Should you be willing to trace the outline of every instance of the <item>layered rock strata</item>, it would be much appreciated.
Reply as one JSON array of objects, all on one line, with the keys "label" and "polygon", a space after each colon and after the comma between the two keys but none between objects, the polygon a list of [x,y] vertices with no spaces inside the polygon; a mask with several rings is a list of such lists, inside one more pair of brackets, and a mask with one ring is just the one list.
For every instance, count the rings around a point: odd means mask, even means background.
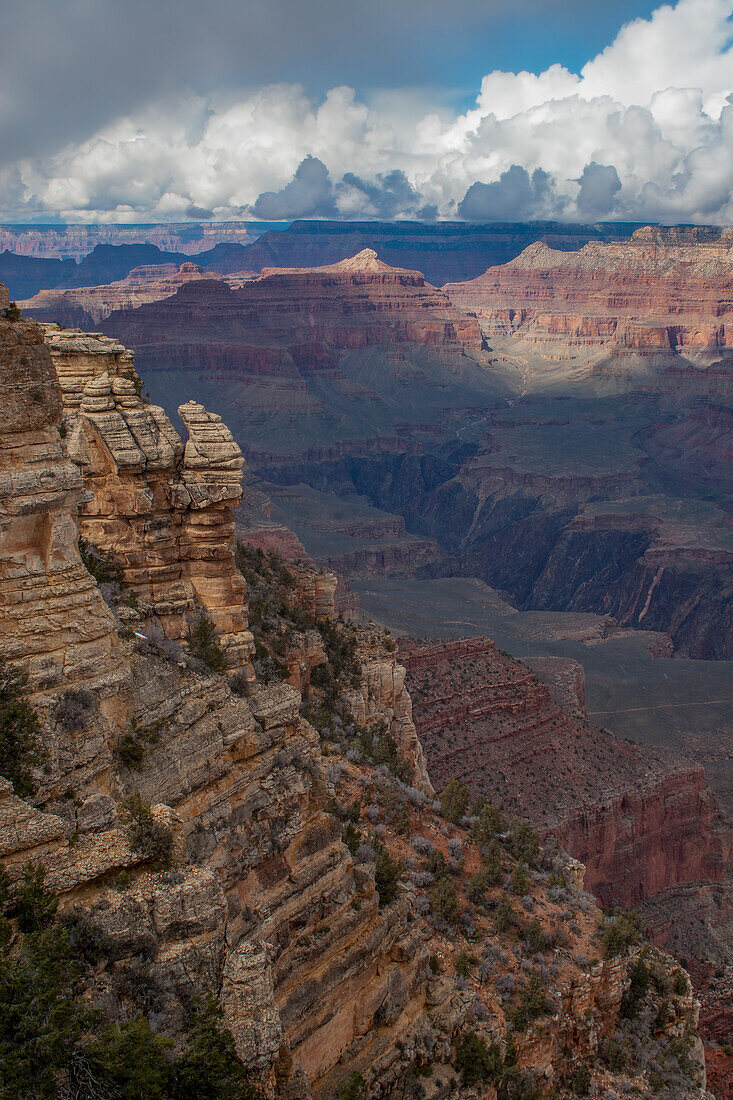
[{"label": "layered rock strata", "polygon": [[112,686],[119,680],[121,657],[113,617],[99,598],[94,581],[78,557],[76,511],[84,496],[83,480],[65,450],[57,428],[63,410],[58,382],[39,327],[22,321],[10,322],[0,316],[0,394],[3,404],[0,456],[0,631],[4,656],[12,660],[24,658],[34,687],[90,682]]},{"label": "layered rock strata", "polygon": [[246,587],[233,559],[234,524],[233,509],[241,500],[241,452],[219,417],[190,401],[178,409],[189,436],[185,445],[162,408],[142,401],[132,353],[105,337],[48,327],[46,339],[61,386],[69,455],[82,471],[87,494],[80,510],[80,535],[90,545],[112,556],[133,596],[148,605],[170,638],[183,638],[198,609],[206,609],[219,633],[231,668],[248,666],[253,642],[247,626]]},{"label": "layered rock strata", "polygon": [[436,348],[448,348],[482,357],[482,337],[477,320],[455,309],[443,293],[428,285],[420,272],[390,267],[379,260],[374,250],[366,249],[354,257],[320,269],[265,269],[260,277],[235,291],[221,283],[192,283],[161,304],[110,317],[104,330],[121,336],[136,347],[147,368],[168,368],[196,359],[206,369],[228,369],[267,375],[285,375],[304,370],[334,370],[334,350],[362,350],[370,345],[411,343]]},{"label": "layered rock strata", "polygon": [[[699,358],[708,365],[730,354],[733,347],[733,237],[729,229],[715,235],[655,227],[638,229],[625,243],[588,243],[577,253],[563,253],[537,241],[507,265],[491,268],[470,282],[449,284],[444,288],[457,307],[477,313],[488,336],[510,336],[528,344],[538,344],[549,358],[569,360],[603,349],[621,363],[630,357],[658,359],[663,366],[673,364],[678,353]],[[686,371],[691,387],[697,374],[704,385],[706,371]],[[731,373],[729,368],[716,382],[717,392]],[[645,383],[655,389],[664,381]],[[665,388],[673,393],[673,382]]]},{"label": "layered rock strata", "polygon": [[105,285],[74,288],[41,290],[36,295],[21,302],[24,315],[39,321],[56,322],[63,325],[90,328],[104,320],[115,310],[133,309],[147,303],[157,301],[175,294],[179,288],[189,282],[210,279],[221,280],[223,277],[192,262],[185,262],[178,267],[174,264],[144,265],[133,269],[124,279]]},{"label": "layered rock strata", "polygon": [[[431,774],[440,788],[451,778],[461,778],[475,797],[483,795],[507,814],[526,816],[586,865],[586,884],[607,904],[633,906],[656,893],[685,882],[722,881],[730,869],[733,850],[733,831],[715,804],[701,768],[692,768],[659,756],[589,725],[580,715],[577,701],[572,714],[554,701],[550,689],[524,665],[499,652],[487,638],[437,644],[402,642],[399,654],[407,669],[417,731]],[[557,669],[550,670],[556,683]]]}]

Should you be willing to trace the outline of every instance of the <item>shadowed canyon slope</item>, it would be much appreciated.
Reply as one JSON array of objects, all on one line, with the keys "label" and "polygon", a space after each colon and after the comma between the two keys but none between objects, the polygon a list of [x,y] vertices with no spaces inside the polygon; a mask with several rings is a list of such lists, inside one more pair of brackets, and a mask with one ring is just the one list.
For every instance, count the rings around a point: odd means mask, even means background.
[{"label": "shadowed canyon slope", "polygon": [[478,322],[453,307],[444,294],[427,284],[419,272],[393,268],[381,262],[370,249],[354,257],[322,268],[271,271],[235,290],[220,282],[190,283],[172,297],[134,310],[110,315],[102,328],[136,349],[138,361],[158,396],[169,397],[186,385],[208,392],[207,405],[226,403],[228,421],[250,458],[275,454],[290,456],[332,447],[333,453],[357,440],[362,448],[378,440],[380,448],[400,449],[414,434],[442,434],[446,417],[457,426],[466,409],[483,407],[509,388],[489,367]]}]

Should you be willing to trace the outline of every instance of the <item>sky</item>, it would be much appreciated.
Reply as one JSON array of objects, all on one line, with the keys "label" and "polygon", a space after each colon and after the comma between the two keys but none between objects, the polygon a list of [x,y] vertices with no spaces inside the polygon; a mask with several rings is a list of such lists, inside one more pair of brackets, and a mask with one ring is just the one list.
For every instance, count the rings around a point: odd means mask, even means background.
[{"label": "sky", "polygon": [[629,0],[370,0],[0,0],[4,52],[0,75],[0,221],[135,222],[246,218],[270,221],[300,218],[459,219],[478,222],[541,219],[733,223],[733,0],[683,0],[665,5]]}]

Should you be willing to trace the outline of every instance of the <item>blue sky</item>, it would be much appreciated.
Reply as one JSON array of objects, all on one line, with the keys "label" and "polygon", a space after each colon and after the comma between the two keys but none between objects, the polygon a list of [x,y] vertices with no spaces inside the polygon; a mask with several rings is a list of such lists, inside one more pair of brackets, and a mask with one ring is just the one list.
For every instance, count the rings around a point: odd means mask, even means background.
[{"label": "blue sky", "polygon": [[4,40],[0,85],[0,220],[182,220],[186,218],[403,217],[503,220],[529,218],[733,221],[733,53],[731,46],[733,0],[676,0],[666,5],[627,0],[601,5],[582,0],[141,0],[0,0]]}]

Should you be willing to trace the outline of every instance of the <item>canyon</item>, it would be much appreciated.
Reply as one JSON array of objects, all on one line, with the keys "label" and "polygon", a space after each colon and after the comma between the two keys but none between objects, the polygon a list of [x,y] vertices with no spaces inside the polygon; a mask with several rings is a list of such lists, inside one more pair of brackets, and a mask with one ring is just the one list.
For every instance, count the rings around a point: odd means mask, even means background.
[{"label": "canyon", "polygon": [[[527,920],[498,883],[477,903],[467,880],[480,866],[479,850],[464,828],[438,816],[433,805],[395,645],[381,629],[349,627],[334,620],[335,577],[291,573],[280,560],[233,544],[232,506],[238,501],[242,457],[222,421],[197,405],[180,410],[190,436],[184,447],[163,410],[142,402],[130,351],[107,340],[0,316],[0,386],[7,414],[0,429],[1,656],[28,673],[27,702],[35,711],[45,762],[33,770],[31,792],[0,783],[1,862],[15,888],[29,865],[42,863],[61,915],[93,931],[102,950],[93,969],[79,972],[87,994],[124,1029],[141,1012],[177,1046],[184,1044],[188,1004],[206,988],[215,996],[239,1062],[259,1094],[272,1100],[330,1099],[354,1075],[368,1098],[400,1096],[422,1066],[425,1097],[494,1096],[490,1081],[478,1088],[460,1077],[459,1039],[495,1044],[503,1086],[571,1097],[579,1063],[596,1088],[645,1089],[656,1073],[672,1096],[703,1099],[706,1082],[696,1027],[697,1004],[685,973],[663,952],[631,942],[618,953],[602,946],[603,918],[582,887],[583,867],[558,852],[523,874],[548,965],[522,953]],[[227,609],[256,632],[260,664],[314,634],[308,654],[322,646],[338,705],[307,659],[299,670],[304,696],[284,680],[213,671],[188,637],[181,646],[156,600],[156,585],[137,568],[158,561],[144,540],[159,523],[167,561],[178,561],[192,579],[196,606],[216,612],[215,597],[235,564],[243,579],[227,593]],[[436,852],[435,864],[456,862],[448,880],[468,920],[453,927],[437,915],[410,852]],[[627,995],[639,965],[656,973],[632,1034]],[[473,938],[483,943],[486,965],[467,983],[456,973]],[[526,976],[548,986],[541,1006],[522,1009]],[[82,560],[76,523],[109,541]],[[609,1041],[629,1043],[633,1053],[619,1070],[604,1054]],[[214,565],[212,587],[193,585],[195,560]],[[367,754],[383,733],[394,774]],[[140,842],[140,829],[164,845],[163,868]],[[494,915],[503,906],[520,932],[514,946]],[[378,868],[396,867],[390,893]],[[501,858],[508,874],[518,863],[508,847]],[[24,951],[24,932],[11,924],[16,950]],[[119,554],[114,535],[114,501],[119,501]],[[348,847],[347,808],[352,829],[364,839]],[[202,531],[175,538],[200,517]],[[347,654],[348,683],[334,661]],[[9,308],[9,295],[0,287],[0,314]],[[396,779],[407,768],[415,787]],[[561,886],[548,887],[550,867]]]},{"label": "canyon", "polygon": [[[105,334],[46,327],[45,338],[64,393],[65,446],[79,464],[92,500],[78,506],[82,536],[115,556],[140,609],[116,608],[122,621],[146,632],[145,615],[184,650],[192,615],[210,613],[224,642],[232,633],[229,672],[252,690],[273,662],[282,664],[287,683],[307,697],[325,651],[318,630],[278,626],[287,646],[263,653],[260,618],[252,628],[227,548],[233,538],[289,561],[300,603],[314,623],[379,606],[367,593],[384,591],[383,621],[394,625],[413,597],[430,606],[448,581],[488,584],[506,647],[523,655],[521,666],[484,639],[402,643],[397,664],[407,666],[407,691],[387,646],[357,697],[340,690],[357,722],[388,720],[394,741],[437,790],[456,778],[512,815],[524,816],[587,866],[585,885],[606,904],[638,905],[657,941],[685,959],[701,989],[711,1067],[726,1060],[720,1043],[730,1023],[730,827],[707,783],[728,806],[730,764],[719,680],[733,654],[733,545],[730,528],[731,243],[726,230],[646,227],[612,239],[526,241],[507,263],[438,291],[416,268],[429,241],[418,236],[405,252],[412,230],[405,226],[374,250],[356,228],[324,224],[317,232],[298,228],[261,237],[242,269],[238,246],[223,245],[211,265],[145,268],[112,284],[50,293],[43,320],[68,304],[67,321]],[[205,476],[186,466],[180,428],[190,399],[247,459],[244,497],[233,467],[223,480],[215,460]],[[663,721],[664,678],[691,684],[701,685],[690,702],[670,687],[671,717]],[[591,655],[594,716],[585,712],[582,666]],[[629,726],[624,710],[645,709],[649,689],[660,712]],[[155,405],[133,390],[132,347]],[[179,488],[205,480],[202,502],[182,503]],[[589,724],[594,720],[641,735],[642,746]],[[444,602],[453,637],[467,611]],[[362,665],[385,638],[377,631],[360,651]],[[700,717],[682,737],[673,724],[686,713]],[[172,577],[182,577],[185,599],[173,590]],[[228,625],[224,607],[244,609]],[[606,699],[598,687],[618,680]],[[120,438],[124,426],[139,454]]]},{"label": "canyon", "polygon": [[176,262],[180,265],[194,255],[197,263],[223,275],[272,267],[320,266],[335,263],[368,247],[383,253],[393,266],[420,269],[435,286],[454,279],[472,279],[491,265],[512,259],[533,242],[541,239],[558,248],[577,249],[588,241],[623,240],[636,226],[624,222],[571,227],[560,223],[499,223],[488,225],[454,223],[297,221],[288,226],[254,222],[196,223],[141,226],[0,226],[0,278],[13,287],[17,298],[26,298],[46,288],[97,285],[125,277],[134,266]]},{"label": "canyon", "polygon": [[[166,299],[110,314],[100,325],[106,333],[134,347],[154,398],[164,405],[178,405],[187,392],[226,418],[253,471],[281,488],[302,485],[388,514],[371,520],[371,535],[359,538],[353,525],[329,527],[335,543],[329,553],[322,529],[309,532],[314,558],[353,576],[382,572],[475,575],[507,594],[517,607],[610,614],[626,627],[668,632],[679,655],[720,660],[733,655],[733,553],[727,504],[730,497],[729,409],[724,348],[688,346],[635,345],[610,337],[581,347],[559,327],[551,357],[524,337],[525,329],[497,336],[506,302],[525,296],[522,315],[536,328],[529,302],[540,296],[544,316],[603,309],[620,324],[648,325],[650,333],[686,318],[724,327],[730,302],[728,237],[719,230],[663,230],[647,227],[625,242],[591,242],[570,253],[536,242],[517,259],[475,280],[435,291],[418,272],[387,266],[372,249],[321,268],[268,269],[235,287],[213,279],[190,281]],[[404,519],[405,534],[387,534],[396,517]]]}]

